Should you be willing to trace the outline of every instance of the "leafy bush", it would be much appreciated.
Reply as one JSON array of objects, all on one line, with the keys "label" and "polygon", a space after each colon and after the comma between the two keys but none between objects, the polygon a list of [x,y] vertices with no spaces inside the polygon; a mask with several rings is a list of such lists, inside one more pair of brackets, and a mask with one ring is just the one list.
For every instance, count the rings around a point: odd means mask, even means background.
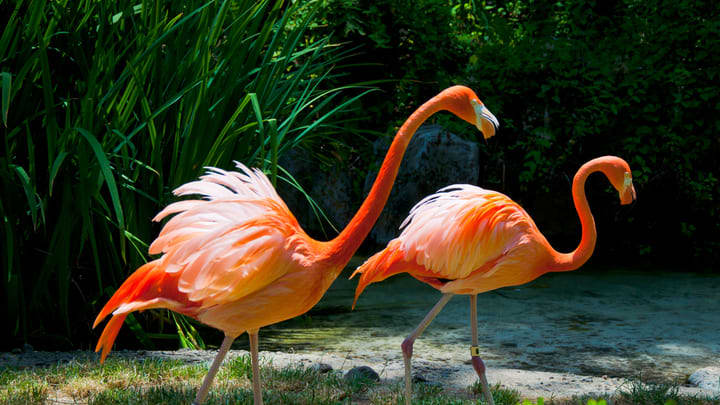
[{"label": "leafy bush", "polygon": [[[249,1],[223,1],[95,2],[27,0],[0,4],[3,31],[0,40],[3,152],[0,156],[0,215],[3,219],[1,287],[7,322],[5,345],[33,338],[35,344],[67,345],[91,339],[92,317],[129,272],[146,260],[147,244],[159,230],[149,219],[172,198],[170,190],[203,172],[203,165],[230,167],[232,158],[267,169],[275,178],[277,157],[284,151],[305,142],[314,142],[339,132],[338,112],[346,111],[361,89],[351,99],[341,87],[330,87],[329,82],[342,83],[341,71],[332,68],[346,57],[346,51],[330,44],[326,36],[309,41],[304,34],[314,15],[311,6],[286,4],[281,0]],[[188,321],[161,315],[157,326],[169,319],[180,331],[184,344],[201,344]],[[146,345],[151,343],[137,319],[128,318],[130,327]],[[175,333],[152,336],[173,339]]]},{"label": "leafy bush", "polygon": [[[686,271],[707,268],[720,261],[720,172],[716,157],[720,155],[720,94],[717,90],[720,77],[720,30],[716,6],[711,2],[614,0],[530,1],[448,0],[408,2],[404,0],[327,0],[322,15],[338,35],[364,45],[364,60],[380,62],[392,82],[385,85],[388,95],[365,99],[376,107],[374,120],[382,131],[397,124],[414,107],[446,86],[457,83],[471,86],[502,122],[498,136],[481,146],[481,186],[503,191],[524,205],[556,246],[569,251],[577,244],[579,229],[569,191],[573,175],[585,161],[606,154],[621,156],[630,162],[639,199],[633,207],[614,210],[617,198],[604,181],[591,178],[587,190],[601,229],[595,261],[673,264]],[[458,133],[469,131],[465,125],[441,115],[437,119]]]}]

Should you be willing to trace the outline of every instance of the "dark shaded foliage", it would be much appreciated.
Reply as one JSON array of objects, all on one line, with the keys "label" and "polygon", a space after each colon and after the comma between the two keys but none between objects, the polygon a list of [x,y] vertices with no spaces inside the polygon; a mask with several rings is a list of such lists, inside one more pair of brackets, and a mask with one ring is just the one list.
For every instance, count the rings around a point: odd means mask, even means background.
[{"label": "dark shaded foliage", "polygon": [[[329,27],[352,42],[364,44],[365,59],[381,63],[384,72],[396,81],[386,84],[387,94],[370,101],[368,110],[378,125],[396,126],[415,106],[449,84],[464,84],[472,87],[502,122],[498,136],[481,146],[482,166],[480,186],[501,190],[524,205],[558,249],[573,249],[579,237],[579,223],[574,217],[569,188],[573,175],[583,162],[608,153],[625,158],[631,165],[639,198],[634,206],[622,209],[604,179],[591,178],[587,190],[600,232],[595,262],[664,264],[683,271],[705,270],[720,263],[720,91],[720,7],[714,2],[667,1],[520,1],[502,2],[482,1],[328,0],[324,14]],[[468,128],[445,116],[438,119],[459,133],[469,133]]]}]

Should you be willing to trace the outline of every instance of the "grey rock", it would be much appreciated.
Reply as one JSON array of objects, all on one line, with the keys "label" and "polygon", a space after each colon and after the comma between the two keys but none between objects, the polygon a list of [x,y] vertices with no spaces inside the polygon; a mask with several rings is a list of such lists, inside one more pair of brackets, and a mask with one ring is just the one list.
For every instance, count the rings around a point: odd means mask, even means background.
[{"label": "grey rock", "polygon": [[[303,186],[307,187],[309,185],[308,180],[314,170],[309,154],[297,148],[289,150],[281,155],[278,163],[281,167],[289,172],[291,176]],[[311,224],[310,218],[311,208],[304,195],[293,186],[284,181],[279,180],[276,185],[276,189],[279,195],[288,206],[299,222],[302,227],[307,230]]]},{"label": "grey rock", "polygon": [[350,369],[343,377],[345,381],[351,381],[360,379],[365,380],[374,381],[376,382],[380,380],[378,373],[374,371],[371,367],[367,366],[360,366]]},{"label": "grey rock", "polygon": [[[395,183],[387,203],[377,223],[371,232],[370,237],[374,242],[384,245],[399,234],[399,226],[414,205],[423,198],[443,187],[453,184],[476,184],[479,177],[479,148],[474,142],[467,141],[437,125],[427,125],[419,128],[407,148]],[[369,192],[390,143],[390,139],[379,139],[373,146],[373,151],[376,158],[375,170],[369,172],[365,180],[365,196]]]},{"label": "grey rock", "polygon": [[25,343],[22,348],[22,351],[27,353],[29,352],[33,352],[34,350],[33,346],[27,343]]},{"label": "grey rock", "polygon": [[720,367],[706,367],[697,370],[690,375],[688,381],[693,385],[705,389],[720,391]]},{"label": "grey rock", "polygon": [[12,354],[18,354],[22,353],[22,350],[19,348],[13,348],[11,351]]},{"label": "grey rock", "polygon": [[[299,148],[295,148],[284,153],[279,160],[279,165],[290,173],[295,180],[300,184],[322,210],[334,226],[340,231],[349,222],[359,205],[352,193],[352,181],[349,173],[341,168],[324,169],[319,166],[309,152]],[[320,220],[304,194],[286,182],[278,181],[276,188],[278,193],[288,206],[302,227],[312,236],[323,239],[334,236],[335,232],[329,227],[324,219]]]},{"label": "grey rock", "polygon": [[318,170],[319,177],[312,182],[312,187],[309,194],[315,198],[325,214],[338,231],[343,229],[350,220],[356,211],[355,200],[352,195],[352,183],[348,174],[341,171],[330,173],[323,173]]},{"label": "grey rock", "polygon": [[309,367],[310,369],[319,373],[324,374],[329,372],[333,370],[332,366],[328,364],[324,363],[314,363]]}]

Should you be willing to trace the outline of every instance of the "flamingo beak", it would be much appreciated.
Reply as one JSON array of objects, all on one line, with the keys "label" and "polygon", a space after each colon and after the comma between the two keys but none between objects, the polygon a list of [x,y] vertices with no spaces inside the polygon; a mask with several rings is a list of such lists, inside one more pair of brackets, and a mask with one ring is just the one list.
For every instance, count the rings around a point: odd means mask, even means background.
[{"label": "flamingo beak", "polygon": [[476,127],[483,133],[483,137],[487,139],[495,135],[496,130],[499,126],[499,122],[495,116],[482,104],[474,100],[471,101],[476,117]]},{"label": "flamingo beak", "polygon": [[637,196],[636,192],[632,183],[632,178],[630,173],[625,173],[624,183],[623,186],[623,190],[620,196],[621,202],[622,205],[626,205],[631,203],[635,201]]}]

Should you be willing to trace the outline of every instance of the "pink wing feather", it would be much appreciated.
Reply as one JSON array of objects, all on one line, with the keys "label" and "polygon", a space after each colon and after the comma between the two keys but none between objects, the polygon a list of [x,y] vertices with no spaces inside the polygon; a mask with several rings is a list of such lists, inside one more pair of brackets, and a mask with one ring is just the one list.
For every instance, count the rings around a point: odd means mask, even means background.
[{"label": "pink wing feather", "polygon": [[304,241],[305,234],[294,217],[264,174],[256,169],[251,170],[239,163],[235,163],[242,173],[212,168],[198,181],[185,184],[174,191],[176,195],[202,194],[206,199],[180,201],[169,205],[153,219],[157,221],[171,214],[176,214],[165,226],[150,247],[150,254],[165,253],[159,260],[168,273],[180,272],[178,290],[186,294],[190,300],[202,302],[203,307],[209,306],[238,299],[266,286],[286,273],[291,256]]}]

